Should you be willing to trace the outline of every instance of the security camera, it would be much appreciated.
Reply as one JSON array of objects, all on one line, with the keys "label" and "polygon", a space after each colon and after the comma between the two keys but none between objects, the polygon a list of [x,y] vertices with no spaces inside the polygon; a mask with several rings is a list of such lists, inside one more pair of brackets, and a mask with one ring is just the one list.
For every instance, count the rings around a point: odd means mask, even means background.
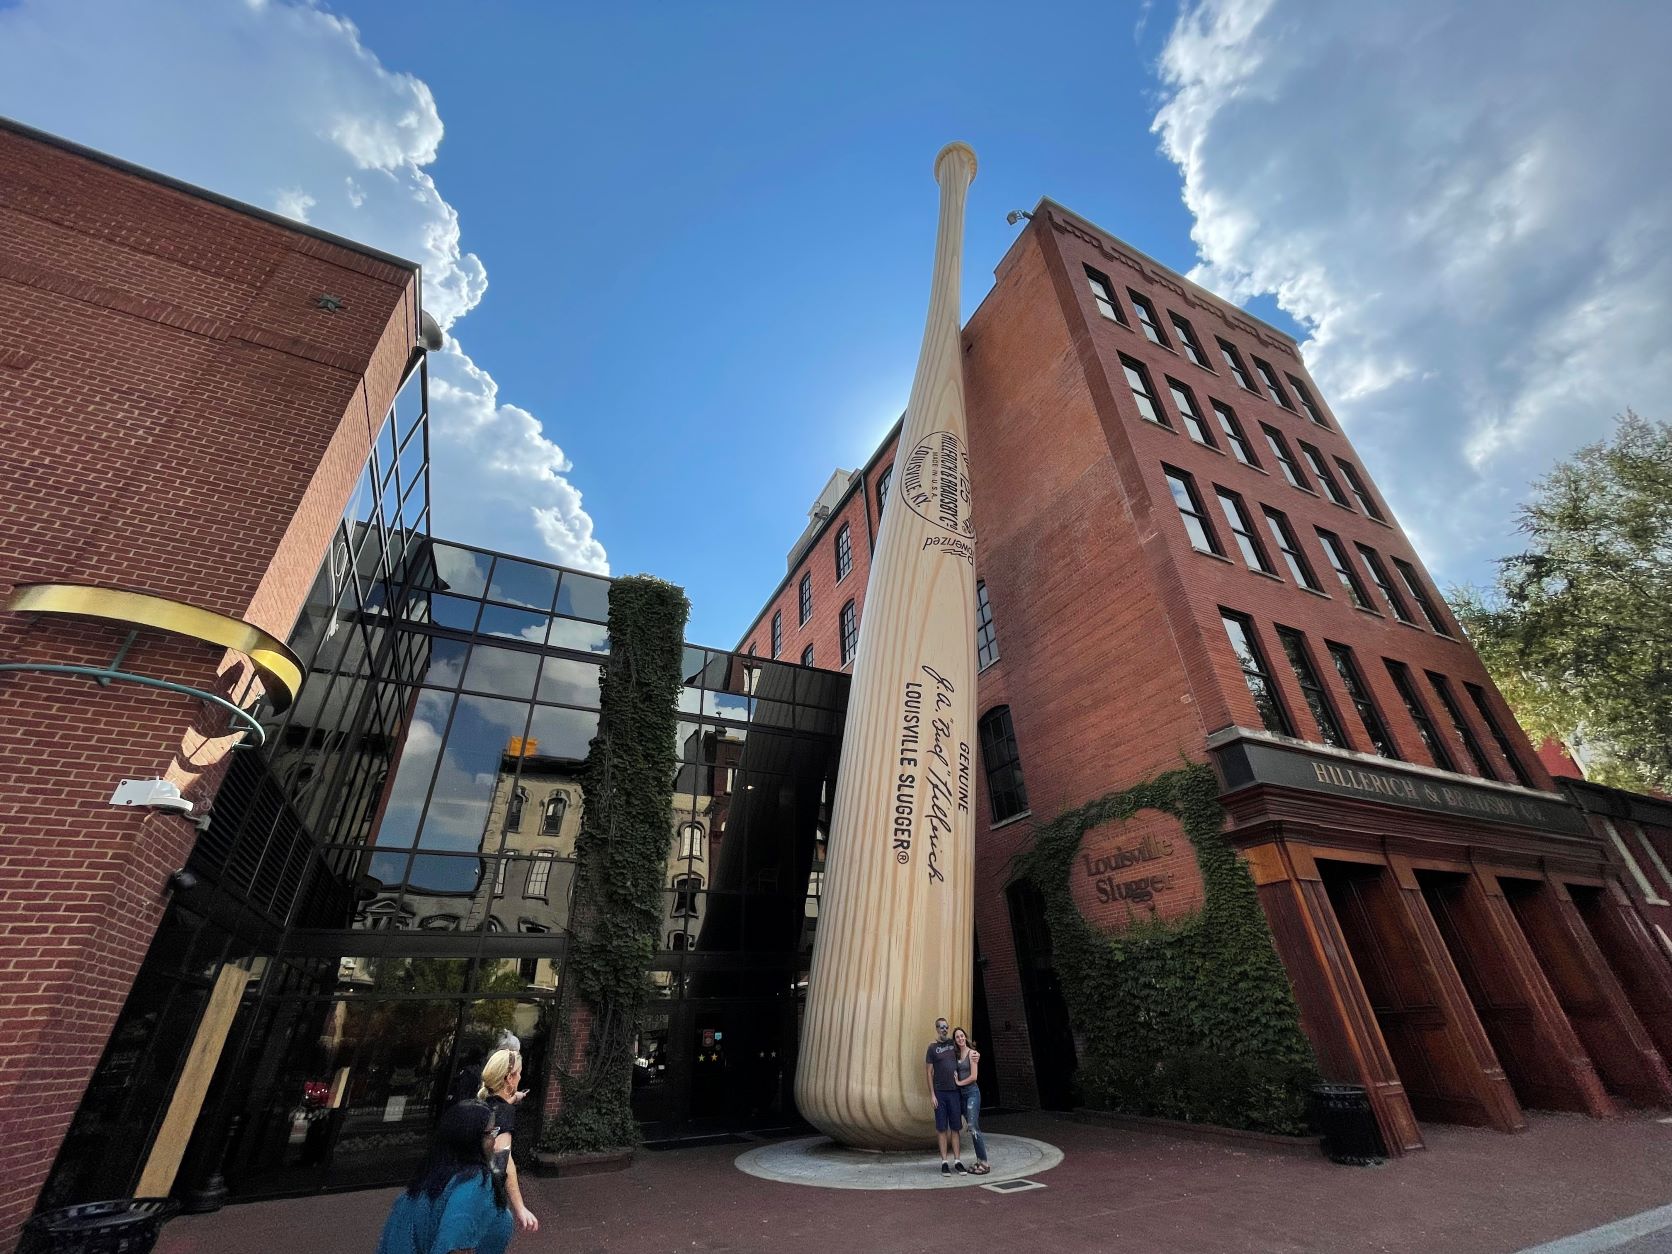
[{"label": "security camera", "polygon": [[168,877],[167,885],[170,890],[176,893],[184,893],[189,892],[197,887],[200,881],[197,875],[189,870],[182,868],[174,872]]},{"label": "security camera", "polygon": [[182,797],[176,785],[163,779],[135,780],[121,780],[110,799],[111,805],[144,807],[188,814],[194,809],[193,803]]}]

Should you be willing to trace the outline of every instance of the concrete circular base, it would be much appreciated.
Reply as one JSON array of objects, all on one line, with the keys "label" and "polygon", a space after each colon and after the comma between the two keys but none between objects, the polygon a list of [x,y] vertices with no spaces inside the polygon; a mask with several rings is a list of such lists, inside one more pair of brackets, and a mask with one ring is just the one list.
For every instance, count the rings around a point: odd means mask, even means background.
[{"label": "concrete circular base", "polygon": [[[923,1151],[877,1152],[850,1149],[822,1136],[786,1141],[748,1150],[734,1161],[742,1172],[767,1180],[817,1187],[856,1190],[891,1190],[936,1189],[987,1184],[1034,1175],[1057,1166],[1064,1156],[1057,1147],[1025,1137],[985,1134],[991,1171],[988,1175],[957,1174],[947,1177],[940,1173],[938,1152],[931,1146]],[[966,1166],[974,1162],[973,1148],[966,1138],[964,1148]]]}]

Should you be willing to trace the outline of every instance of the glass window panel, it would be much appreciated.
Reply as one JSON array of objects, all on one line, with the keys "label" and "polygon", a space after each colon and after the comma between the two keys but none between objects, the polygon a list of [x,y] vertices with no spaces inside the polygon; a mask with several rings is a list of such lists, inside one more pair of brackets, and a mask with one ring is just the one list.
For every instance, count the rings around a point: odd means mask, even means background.
[{"label": "glass window panel", "polygon": [[489,599],[549,612],[555,599],[558,581],[558,572],[552,569],[501,557],[496,560],[487,592]]},{"label": "glass window panel", "polygon": [[676,699],[677,708],[682,712],[695,714],[703,712],[703,692],[700,688],[682,687]]},{"label": "glass window panel", "polygon": [[529,707],[521,703],[487,697],[460,696],[448,732],[418,844],[426,850],[473,852],[483,848],[490,810],[498,793],[501,813],[508,803],[514,764],[506,759],[513,738],[523,738]]},{"label": "glass window panel", "polygon": [[550,620],[545,614],[486,603],[483,608],[478,630],[479,634],[523,641],[539,645],[545,643]]},{"label": "glass window panel", "polygon": [[556,758],[579,761],[586,757],[590,744],[597,732],[599,716],[594,712],[537,705],[527,734],[537,745],[536,752],[543,758]]},{"label": "glass window panel", "polygon": [[607,627],[603,624],[563,618],[553,618],[546,646],[607,655],[611,647]]},{"label": "glass window panel", "polygon": [[489,555],[443,543],[437,542],[431,546],[440,590],[453,592],[462,596],[480,598],[486,591],[488,570],[491,559]]},{"label": "glass window panel", "polygon": [[610,580],[604,578],[565,572],[558,591],[557,609],[560,614],[601,622],[607,621]]},{"label": "glass window panel", "polygon": [[406,442],[399,455],[399,473],[400,491],[403,497],[410,495],[414,488],[419,486],[426,460],[425,443],[422,432],[415,432]]},{"label": "glass window panel", "polygon": [[421,645],[428,655],[423,682],[434,686],[453,688],[458,686],[470,648],[469,642],[453,640],[446,637],[425,635],[420,637]]},{"label": "glass window panel", "polygon": [[377,833],[379,845],[411,846],[422,817],[424,804],[436,766],[454,699],[451,694],[428,690],[420,690],[408,726],[388,803]]},{"label": "glass window panel", "polygon": [[465,631],[473,631],[481,603],[436,592],[429,597],[430,621],[438,626]]},{"label": "glass window panel", "polygon": [[538,700],[596,707],[599,703],[602,670],[598,665],[565,658],[546,657],[542,666],[537,693]]},{"label": "glass window panel", "polygon": [[379,432],[376,454],[377,479],[382,486],[383,495],[389,497],[395,496],[393,474],[396,461],[396,434],[393,423],[388,421],[386,417]]},{"label": "glass window panel", "polygon": [[464,687],[509,697],[527,698],[533,693],[541,660],[538,654],[479,645],[474,650],[464,676]]}]

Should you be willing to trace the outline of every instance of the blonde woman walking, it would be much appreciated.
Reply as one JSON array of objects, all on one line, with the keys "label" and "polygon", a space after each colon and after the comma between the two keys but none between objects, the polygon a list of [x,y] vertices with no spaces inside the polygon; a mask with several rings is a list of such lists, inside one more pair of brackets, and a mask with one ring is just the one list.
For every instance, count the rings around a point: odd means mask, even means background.
[{"label": "blonde woman walking", "polygon": [[492,1111],[498,1131],[493,1148],[493,1168],[504,1177],[506,1193],[518,1230],[531,1233],[538,1231],[539,1221],[523,1202],[514,1158],[511,1153],[518,1106],[527,1095],[527,1091],[517,1089],[522,1075],[521,1054],[507,1049],[499,1049],[490,1055],[482,1070],[478,1098],[486,1103]]}]

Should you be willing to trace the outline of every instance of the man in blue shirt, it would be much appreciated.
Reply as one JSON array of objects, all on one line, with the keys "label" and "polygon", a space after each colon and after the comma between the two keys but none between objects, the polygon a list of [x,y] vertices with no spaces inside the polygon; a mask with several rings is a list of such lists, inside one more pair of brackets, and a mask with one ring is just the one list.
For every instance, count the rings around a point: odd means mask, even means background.
[{"label": "man in blue shirt", "polygon": [[[950,1036],[950,1025],[946,1019],[940,1017],[935,1024],[936,1040],[929,1045],[925,1055],[926,1075],[934,1101],[934,1114],[943,1176],[967,1172],[960,1158],[960,1130],[962,1122],[962,1102],[956,1079],[957,1048]],[[952,1160],[948,1161],[949,1140]]]}]

